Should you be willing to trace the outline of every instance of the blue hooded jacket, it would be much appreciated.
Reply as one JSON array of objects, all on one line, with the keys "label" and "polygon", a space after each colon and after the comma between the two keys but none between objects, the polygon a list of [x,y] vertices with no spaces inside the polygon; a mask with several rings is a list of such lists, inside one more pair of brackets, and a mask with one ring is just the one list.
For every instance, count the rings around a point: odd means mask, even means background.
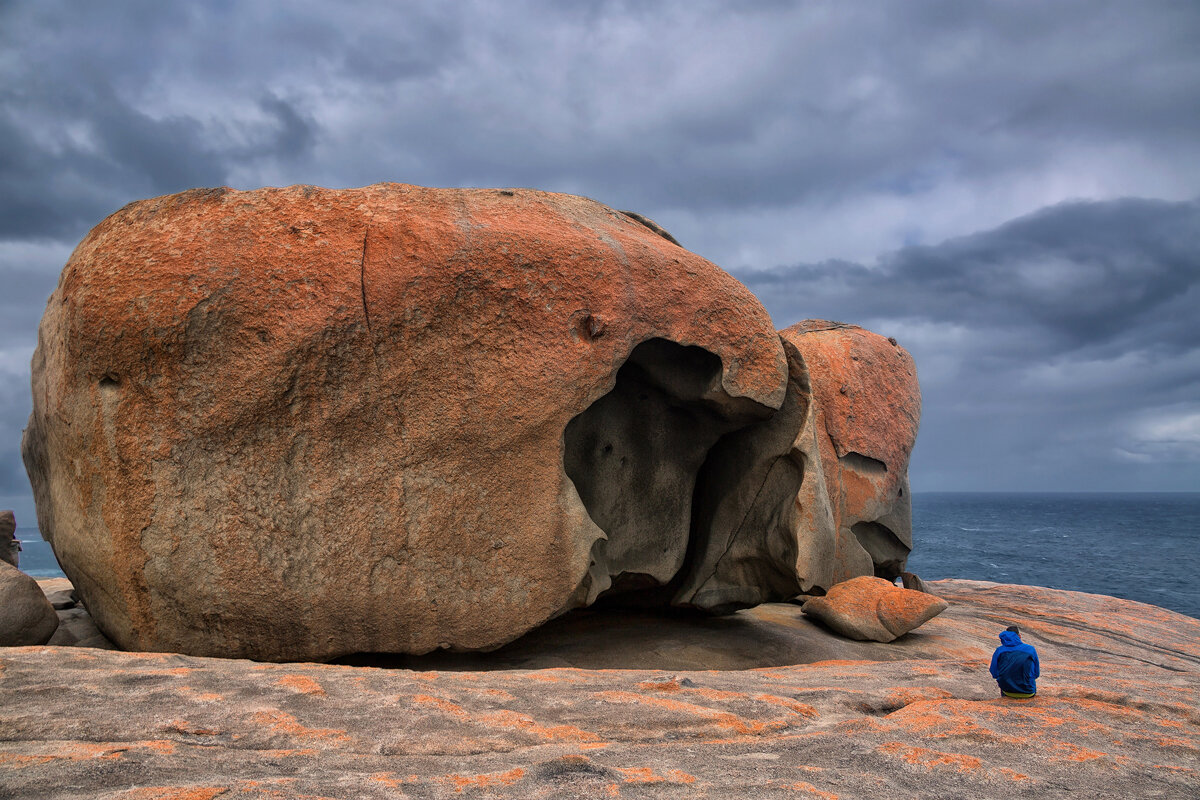
[{"label": "blue hooded jacket", "polygon": [[1040,668],[1037,652],[1033,646],[1023,643],[1017,633],[1005,630],[999,634],[1002,645],[995,650],[991,660],[990,673],[997,681],[1002,691],[1023,694],[1036,694],[1036,679],[1040,674]]}]

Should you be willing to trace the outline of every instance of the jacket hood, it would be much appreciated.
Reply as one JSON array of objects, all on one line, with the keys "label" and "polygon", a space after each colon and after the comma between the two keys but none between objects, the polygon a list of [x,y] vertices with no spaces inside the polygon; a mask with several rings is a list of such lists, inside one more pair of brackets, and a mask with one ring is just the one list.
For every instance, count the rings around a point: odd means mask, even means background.
[{"label": "jacket hood", "polygon": [[1014,646],[1022,643],[1018,634],[1007,630],[1000,632],[999,637],[1003,645],[1008,646]]}]

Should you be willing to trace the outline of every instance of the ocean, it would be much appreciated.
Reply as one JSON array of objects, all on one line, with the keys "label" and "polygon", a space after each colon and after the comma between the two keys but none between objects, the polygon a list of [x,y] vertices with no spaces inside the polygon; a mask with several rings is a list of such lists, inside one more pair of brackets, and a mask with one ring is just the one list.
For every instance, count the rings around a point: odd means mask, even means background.
[{"label": "ocean", "polygon": [[[913,493],[914,549],[907,568],[925,579],[962,578],[1034,585],[1104,594],[1154,604],[1200,619],[1200,585],[1196,580],[1200,549],[1200,493]],[[23,542],[21,569],[36,577],[63,576],[50,549],[33,528],[19,528],[17,535]]]},{"label": "ocean", "polygon": [[914,549],[907,568],[925,579],[962,578],[1041,586],[1102,594],[1148,603],[1200,618],[1200,592],[1196,560],[1200,555],[1200,492],[1181,493],[913,493]]}]

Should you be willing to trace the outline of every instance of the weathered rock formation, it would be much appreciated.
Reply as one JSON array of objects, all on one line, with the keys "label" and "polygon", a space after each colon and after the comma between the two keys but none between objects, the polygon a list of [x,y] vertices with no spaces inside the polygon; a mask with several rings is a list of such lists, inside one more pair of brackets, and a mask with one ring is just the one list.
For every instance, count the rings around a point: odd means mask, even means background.
[{"label": "weathered rock formation", "polygon": [[735,609],[807,592],[821,592],[848,578],[867,574],[890,578],[900,576],[912,546],[911,515],[907,469],[920,418],[920,393],[912,357],[894,341],[852,325],[810,319],[780,332],[789,363],[788,387],[782,407],[771,418],[726,435],[714,446],[701,473],[697,497],[693,560],[674,597],[675,603],[713,609]]},{"label": "weathered rock formation", "polygon": [[49,641],[60,623],[55,610],[35,580],[5,561],[0,561],[0,646],[42,645]]},{"label": "weathered rock formation", "polygon": [[523,190],[443,190],[382,184],[344,192],[301,187],[252,191],[200,190],[131,204],[97,226],[74,252],[46,309],[33,366],[34,406],[23,447],[43,533],[100,629],[122,648],[280,660],[323,659],[361,651],[416,653],[494,648],[565,612],[603,597],[635,604],[671,604],[723,612],[826,588],[852,575],[899,573],[911,544],[904,477],[920,408],[911,359],[893,343],[853,327],[820,322],[775,333],[764,309],[740,282],[679,245],[653,221],[578,197]]},{"label": "weathered rock formation", "polygon": [[922,625],[948,608],[946,601],[927,593],[898,587],[886,580],[869,576],[861,576],[837,584],[824,596],[813,597],[803,604],[803,612],[842,636],[861,641],[890,642]]},{"label": "weathered rock formation", "polygon": [[[586,666],[571,635],[519,670],[504,653],[436,655],[496,659],[494,672],[384,670],[313,664],[271,665],[235,660],[48,647],[0,650],[0,795],[41,800],[184,798],[251,800],[286,797],[423,798],[514,797],[909,798],[1191,798],[1200,782],[1200,621],[1150,606],[1096,595],[965,581],[939,581],[930,586],[953,605],[921,628],[891,644],[846,641],[802,617],[794,605],[769,605],[726,618],[674,617],[659,624],[660,652],[631,637],[645,630],[613,621],[599,666],[617,664],[627,669],[530,669],[554,664]],[[997,631],[1016,623],[1042,657],[1039,696],[1030,702],[1001,699],[987,670]],[[754,616],[760,641],[800,640],[793,650],[840,660],[733,671],[708,667],[759,653],[739,639],[725,641],[725,657],[709,626]],[[689,658],[701,664],[696,670],[676,665]]]},{"label": "weathered rock formation", "polygon": [[9,510],[0,511],[0,561],[4,561],[15,567],[19,567],[19,558],[20,546],[15,537],[16,524],[14,512]]},{"label": "weathered rock formation", "polygon": [[809,319],[780,332],[784,341],[797,349],[809,371],[813,396],[811,414],[798,444],[808,463],[819,469],[800,491],[801,516],[809,533],[807,562],[817,567],[831,566],[832,574],[814,575],[814,583],[825,588],[856,576],[872,574],[890,579],[900,576],[912,546],[911,499],[906,471],[920,421],[921,401],[915,366],[911,355],[895,341],[853,325]]},{"label": "weathered rock formation", "polygon": [[34,359],[34,408],[23,446],[43,534],[101,629],[122,647],[268,659],[319,659],[362,650],[407,652],[494,647],[599,594],[669,583],[688,554],[694,481],[714,441],[772,413],[784,400],[788,366],[778,337],[759,302],[732,277],[638,221],[584,198],[521,190],[441,190],[381,185],[343,192],[312,188],[195,191],[131,204],[97,226],[74,252],[46,309]]}]

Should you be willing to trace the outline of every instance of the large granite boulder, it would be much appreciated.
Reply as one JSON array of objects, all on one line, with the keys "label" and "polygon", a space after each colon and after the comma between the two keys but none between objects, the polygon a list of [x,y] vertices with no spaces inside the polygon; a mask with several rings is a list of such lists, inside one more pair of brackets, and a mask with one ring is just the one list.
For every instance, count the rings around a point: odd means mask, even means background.
[{"label": "large granite boulder", "polygon": [[694,556],[672,599],[675,604],[730,610],[831,587],[854,576],[900,577],[913,543],[907,469],[920,418],[920,392],[912,357],[894,341],[852,325],[810,319],[780,332],[789,364],[788,389],[781,409],[769,418],[724,436],[713,448],[701,473],[696,508]]},{"label": "large granite boulder", "polygon": [[0,646],[23,646],[44,644],[50,640],[59,625],[59,619],[54,608],[39,586],[36,580],[4,561],[0,561]]},{"label": "large granite boulder", "polygon": [[[435,190],[399,184],[340,191],[303,187],[252,191],[198,190],[131,204],[99,224],[73,253],[47,306],[33,363],[34,408],[22,448],[37,502],[39,527],[101,630],[122,648],[275,660],[328,658],[351,652],[494,648],[572,607],[589,604],[602,594],[668,586],[687,570],[695,483],[716,440],[773,414],[796,381],[766,311],[738,281],[640,221],[583,198],[523,190]],[[709,474],[705,485],[717,497],[736,488]]]}]

